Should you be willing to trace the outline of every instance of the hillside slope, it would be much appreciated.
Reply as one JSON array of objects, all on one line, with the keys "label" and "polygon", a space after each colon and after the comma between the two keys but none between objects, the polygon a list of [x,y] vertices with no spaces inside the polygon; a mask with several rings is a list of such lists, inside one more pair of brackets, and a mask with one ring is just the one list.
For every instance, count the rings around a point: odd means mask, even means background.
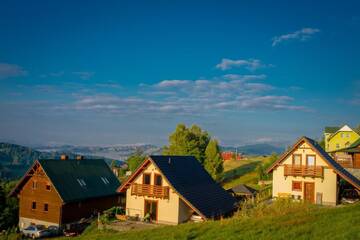
[{"label": "hillside slope", "polygon": [[360,214],[360,204],[337,207],[322,207],[284,202],[278,202],[270,206],[264,205],[254,210],[250,210],[232,218],[220,221],[213,221],[202,223],[189,223],[176,226],[168,226],[156,228],[151,230],[131,231],[122,233],[110,231],[100,231],[93,227],[89,229],[81,236],[75,239],[149,239],[153,240],[158,239],[343,239],[360,239],[360,228],[359,224]]}]

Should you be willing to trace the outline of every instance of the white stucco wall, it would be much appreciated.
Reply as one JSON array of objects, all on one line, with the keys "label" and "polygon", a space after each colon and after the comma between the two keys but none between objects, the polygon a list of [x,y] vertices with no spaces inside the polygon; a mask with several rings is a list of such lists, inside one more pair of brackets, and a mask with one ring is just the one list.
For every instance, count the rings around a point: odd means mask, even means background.
[{"label": "white stucco wall", "polygon": [[[180,205],[180,198],[176,192],[170,187],[169,195],[169,199],[163,199],[152,197],[131,195],[131,187],[126,190],[126,209],[127,215],[132,216],[138,216],[143,219],[144,215],[144,206],[145,200],[149,200],[158,201],[158,223],[171,224],[177,224],[183,222],[188,219],[189,212],[191,211],[187,205],[183,204]],[[154,174],[160,174],[160,171],[151,163],[134,181],[134,183],[142,184],[143,178],[143,174],[147,173],[151,174],[151,184],[154,184]],[[163,176],[162,181],[162,186],[170,186],[170,185]]]},{"label": "white stucco wall", "polygon": [[[316,199],[317,193],[322,193],[322,203],[325,205],[336,205],[337,201],[337,175],[327,164],[316,152],[312,150],[308,144],[303,143],[278,166],[273,171],[273,197],[277,197],[281,193],[290,193],[291,195],[298,196],[302,199],[304,198],[304,182],[314,183],[315,191],[315,203]],[[302,177],[284,176],[284,164],[292,164],[293,154],[301,154],[302,158],[302,165],[306,164],[306,154],[316,155],[316,166],[324,166],[324,178]],[[302,181],[302,191],[292,191],[292,181]]]}]

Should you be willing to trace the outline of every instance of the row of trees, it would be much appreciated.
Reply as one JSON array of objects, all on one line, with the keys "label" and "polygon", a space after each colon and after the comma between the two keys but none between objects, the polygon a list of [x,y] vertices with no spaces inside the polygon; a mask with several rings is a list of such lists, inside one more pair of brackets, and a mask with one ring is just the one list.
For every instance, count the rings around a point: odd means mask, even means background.
[{"label": "row of trees", "polygon": [[[219,179],[223,171],[223,164],[220,154],[220,150],[217,139],[212,139],[209,133],[203,130],[197,125],[192,125],[190,128],[183,124],[178,124],[175,130],[169,137],[169,145],[164,147],[163,152],[164,155],[191,155],[195,157],[204,167],[208,172],[215,180]],[[141,153],[136,153],[128,158],[127,162],[128,164],[128,170],[133,171],[142,163],[145,158]]]}]

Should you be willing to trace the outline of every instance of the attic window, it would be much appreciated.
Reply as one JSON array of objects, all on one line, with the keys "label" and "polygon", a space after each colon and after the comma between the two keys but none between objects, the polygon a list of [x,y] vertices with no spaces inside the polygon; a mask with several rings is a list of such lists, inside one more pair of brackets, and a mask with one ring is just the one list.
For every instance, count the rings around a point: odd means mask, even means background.
[{"label": "attic window", "polygon": [[105,185],[109,184],[109,182],[107,178],[105,177],[101,177],[102,180]]},{"label": "attic window", "polygon": [[82,179],[77,179],[78,182],[81,187],[85,187],[86,185],[85,181]]},{"label": "attic window", "polygon": [[38,182],[34,181],[32,183],[32,189],[36,189],[37,187],[37,183]]},{"label": "attic window", "polygon": [[46,186],[46,190],[50,191],[51,189],[51,187],[49,183],[47,183]]}]

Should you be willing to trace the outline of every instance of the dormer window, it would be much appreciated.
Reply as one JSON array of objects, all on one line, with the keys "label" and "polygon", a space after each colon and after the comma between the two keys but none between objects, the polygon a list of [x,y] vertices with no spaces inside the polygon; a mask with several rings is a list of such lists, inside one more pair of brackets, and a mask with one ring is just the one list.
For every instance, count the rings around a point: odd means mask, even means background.
[{"label": "dormer window", "polygon": [[101,179],[105,185],[109,184],[109,182],[107,178],[105,177],[101,177]]},{"label": "dormer window", "polygon": [[86,187],[86,184],[84,180],[82,179],[77,179],[77,181],[81,187]]}]

